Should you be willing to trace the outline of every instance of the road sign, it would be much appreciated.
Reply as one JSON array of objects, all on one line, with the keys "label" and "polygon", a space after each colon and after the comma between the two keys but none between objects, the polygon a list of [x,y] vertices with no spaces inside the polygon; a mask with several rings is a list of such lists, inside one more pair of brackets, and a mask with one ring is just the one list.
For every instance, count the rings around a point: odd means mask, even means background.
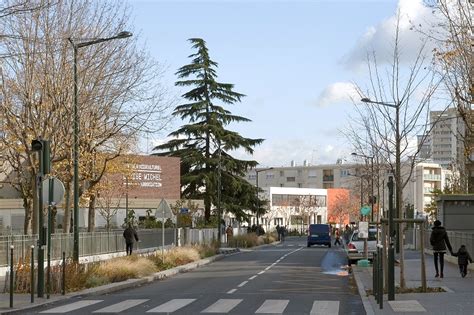
[{"label": "road sign", "polygon": [[361,238],[367,238],[368,236],[368,232],[369,226],[368,222],[364,221],[360,221],[359,224],[358,230],[359,232],[358,237]]},{"label": "road sign", "polygon": [[188,208],[180,208],[180,213],[183,214],[188,214],[189,210]]},{"label": "road sign", "polygon": [[[51,177],[43,180],[42,185],[42,190],[43,204],[47,206],[50,200],[49,195],[50,189],[51,189],[53,193],[51,201],[52,205],[55,205],[61,202],[64,196],[65,190],[63,183],[58,179],[55,177]],[[51,188],[50,185],[50,178],[51,180]]]},{"label": "road sign", "polygon": [[365,216],[366,216],[371,212],[371,208],[369,206],[365,205],[362,208],[361,206],[360,213]]}]

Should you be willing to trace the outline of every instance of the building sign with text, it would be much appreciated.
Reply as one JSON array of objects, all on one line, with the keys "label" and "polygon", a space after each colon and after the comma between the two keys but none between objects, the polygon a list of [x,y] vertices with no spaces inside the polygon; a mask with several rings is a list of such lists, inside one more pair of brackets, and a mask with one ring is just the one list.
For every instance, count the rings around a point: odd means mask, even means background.
[{"label": "building sign with text", "polygon": [[122,176],[122,181],[128,192],[130,198],[157,199],[161,198],[180,199],[180,159],[175,157],[141,156],[135,155],[127,157],[127,164],[128,172]]}]

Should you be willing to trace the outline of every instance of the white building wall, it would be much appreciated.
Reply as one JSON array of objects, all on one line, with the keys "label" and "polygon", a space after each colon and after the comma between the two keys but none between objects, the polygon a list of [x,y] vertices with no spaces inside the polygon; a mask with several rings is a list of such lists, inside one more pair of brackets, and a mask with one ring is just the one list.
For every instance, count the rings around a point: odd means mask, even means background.
[{"label": "white building wall", "polygon": [[[267,231],[271,231],[275,229],[276,225],[280,225],[287,226],[288,229],[294,229],[301,230],[303,233],[306,229],[306,226],[291,224],[291,216],[301,215],[301,213],[297,207],[291,206],[277,206],[272,203],[273,195],[292,195],[315,196],[324,196],[326,203],[321,206],[317,206],[312,209],[305,209],[310,211],[309,223],[318,223],[318,218],[321,223],[327,223],[327,189],[304,188],[284,187],[270,187],[265,190],[265,198],[270,201],[269,210],[262,218],[262,222],[265,226]],[[305,222],[306,225],[309,222]]]}]

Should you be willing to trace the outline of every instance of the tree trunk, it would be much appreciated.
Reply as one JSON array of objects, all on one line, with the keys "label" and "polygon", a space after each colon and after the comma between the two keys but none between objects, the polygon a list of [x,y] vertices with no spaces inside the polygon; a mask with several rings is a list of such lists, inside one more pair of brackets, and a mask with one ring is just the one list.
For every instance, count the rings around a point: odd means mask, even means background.
[{"label": "tree trunk", "polygon": [[95,228],[95,209],[96,195],[91,193],[89,202],[88,219],[88,232],[94,232]]},{"label": "tree trunk", "polygon": [[70,201],[71,189],[71,183],[72,182],[68,181],[65,184],[65,202],[64,207],[63,228],[63,233],[68,233],[70,232],[71,220]]},{"label": "tree trunk", "polygon": [[[32,204],[29,198],[23,198],[23,204],[25,212],[24,225],[24,234],[29,234],[33,231],[29,228],[31,227],[32,213],[32,207],[31,209]],[[11,224],[10,224],[11,226],[13,225]]]},{"label": "tree trunk", "polygon": [[54,234],[56,229],[57,215],[57,206],[53,206],[51,209],[51,233]]}]

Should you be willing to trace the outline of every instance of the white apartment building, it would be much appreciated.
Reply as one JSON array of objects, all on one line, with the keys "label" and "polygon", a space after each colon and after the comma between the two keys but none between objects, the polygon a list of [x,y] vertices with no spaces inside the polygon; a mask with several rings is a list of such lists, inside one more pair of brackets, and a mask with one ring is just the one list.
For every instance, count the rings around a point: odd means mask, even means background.
[{"label": "white apartment building", "polygon": [[405,204],[414,204],[415,214],[426,216],[425,207],[430,204],[434,197],[433,190],[442,190],[451,176],[452,176],[452,172],[443,168],[440,164],[434,163],[418,163],[415,167],[414,171],[408,184],[404,190],[404,194]]},{"label": "white apartment building", "polygon": [[429,144],[430,144],[430,159],[439,164],[444,168],[448,168],[454,164],[455,165],[463,166],[465,162],[464,151],[464,147],[463,143],[460,139],[464,136],[466,131],[465,124],[455,108],[450,108],[445,111],[430,111],[430,123],[432,127]]},{"label": "white apartment building", "polygon": [[[355,178],[350,176],[356,174],[356,169],[361,167],[360,164],[348,164],[342,163],[319,165],[310,165],[305,161],[302,165],[298,166],[292,161],[290,166],[285,166],[266,168],[259,168],[250,170],[246,176],[247,181],[261,188],[270,187],[316,188],[320,188],[324,189],[331,188],[347,188],[350,183],[354,182]],[[257,181],[257,174],[258,176],[258,184]]]},{"label": "white apartment building", "polygon": [[307,224],[320,223],[327,223],[327,189],[302,188],[280,187],[269,187],[264,190],[265,194],[264,198],[270,201],[269,210],[262,218],[260,222],[265,226],[267,231],[272,230],[278,225],[285,226],[289,229],[295,229],[301,232],[306,230]]}]

